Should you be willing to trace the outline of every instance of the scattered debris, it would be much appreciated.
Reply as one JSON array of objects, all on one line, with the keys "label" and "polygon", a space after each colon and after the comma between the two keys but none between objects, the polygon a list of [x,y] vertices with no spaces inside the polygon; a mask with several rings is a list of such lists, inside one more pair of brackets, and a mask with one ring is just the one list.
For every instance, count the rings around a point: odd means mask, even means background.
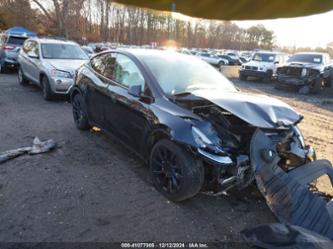
[{"label": "scattered debris", "polygon": [[90,132],[95,133],[101,132],[101,129],[97,127],[95,127],[95,126],[91,128],[90,131]]},{"label": "scattered debris", "polygon": [[0,164],[1,164],[7,161],[15,158],[24,154],[27,154],[32,155],[44,153],[52,150],[56,148],[56,144],[54,140],[50,139],[46,141],[40,141],[38,137],[35,137],[33,141],[33,145],[30,147],[24,147],[16,149],[10,150],[0,153]]},{"label": "scattered debris", "polygon": [[254,228],[248,229],[243,230],[241,233],[244,239],[248,244],[262,248],[273,249],[329,249],[333,248],[333,242],[330,240],[318,234],[297,226],[276,223],[270,224],[260,225]]}]

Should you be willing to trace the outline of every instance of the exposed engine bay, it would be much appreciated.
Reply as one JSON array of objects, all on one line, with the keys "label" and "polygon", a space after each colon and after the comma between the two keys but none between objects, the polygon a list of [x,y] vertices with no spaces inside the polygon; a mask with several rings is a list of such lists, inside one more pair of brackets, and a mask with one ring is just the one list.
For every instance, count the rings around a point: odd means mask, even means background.
[{"label": "exposed engine bay", "polygon": [[[178,104],[189,109],[196,115],[200,117],[207,122],[207,126],[202,127],[203,132],[212,138],[219,137],[215,142],[219,149],[206,147],[206,150],[210,150],[219,155],[231,158],[225,163],[216,163],[209,160],[205,161],[205,182],[203,191],[211,195],[220,195],[233,188],[243,189],[253,183],[255,178],[251,165],[251,158],[250,154],[252,137],[259,128],[227,110],[209,101],[192,96],[188,97],[176,99]],[[304,164],[312,161],[316,159],[315,151],[310,146],[306,146],[302,135],[296,124],[302,121],[303,117],[299,116],[298,120],[292,124],[285,125],[283,122],[276,122],[275,128],[270,125],[266,128],[260,128],[270,138],[276,149],[276,152],[280,159],[277,164],[283,171],[287,172]]]},{"label": "exposed engine bay", "polygon": [[[253,172],[250,165],[250,145],[251,139],[257,128],[248,124],[234,115],[214,105],[210,106],[204,106],[194,107],[193,112],[209,121],[213,125],[221,140],[221,146],[228,154],[232,159],[233,163],[229,165],[206,166],[209,168],[214,167],[210,171],[208,178],[207,188],[211,188],[220,193],[234,187],[242,188],[246,187],[253,182],[254,178]],[[296,125],[291,125],[286,127],[282,126],[277,129],[268,129],[264,130],[266,135],[270,138],[276,147],[276,150],[280,158],[278,165],[286,172],[302,165],[315,159],[315,151],[310,147],[305,145],[302,135]]]}]

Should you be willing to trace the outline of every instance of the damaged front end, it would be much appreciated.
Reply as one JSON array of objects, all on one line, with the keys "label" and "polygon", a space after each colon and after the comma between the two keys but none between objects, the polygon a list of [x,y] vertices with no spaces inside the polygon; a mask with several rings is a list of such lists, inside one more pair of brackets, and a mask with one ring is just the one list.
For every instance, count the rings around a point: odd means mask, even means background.
[{"label": "damaged front end", "polygon": [[[242,189],[248,186],[254,181],[255,177],[251,162],[250,149],[251,151],[251,139],[258,128],[223,108],[209,102],[201,102],[200,104],[196,103],[191,106],[193,113],[201,117],[205,122],[194,122],[193,131],[193,137],[199,147],[197,153],[205,164],[205,180],[204,191],[213,195],[219,195],[232,188],[237,188]],[[316,157],[314,150],[309,146],[305,145],[302,135],[296,124],[301,121],[302,117],[300,116],[293,124],[285,125],[281,122],[276,123],[276,128],[269,126],[265,130],[267,134],[275,143],[280,160],[278,164],[284,171],[289,171],[315,159]]]},{"label": "damaged front end", "polygon": [[[303,137],[296,123],[288,126],[281,125],[274,129],[257,128],[248,124],[234,115],[216,106],[194,107],[194,112],[212,123],[221,139],[219,146],[221,155],[230,160],[220,163],[213,160],[206,160],[206,185],[206,191],[213,195],[219,195],[232,188],[242,189],[250,185],[255,179],[259,190],[265,198],[268,205],[281,223],[294,225],[318,234],[317,240],[321,235],[333,240],[333,201],[327,196],[323,196],[312,187],[318,178],[324,175],[328,175],[332,184],[333,180],[333,168],[330,162],[326,160],[316,160],[315,150],[310,146],[305,145]],[[211,159],[207,154],[200,152],[204,157]]]},{"label": "damaged front end", "polygon": [[176,103],[180,106],[190,110],[199,118],[191,121],[193,137],[196,145],[196,154],[205,164],[205,177],[204,192],[214,195],[220,195],[233,188],[243,189],[256,180],[258,188],[265,198],[269,207],[281,222],[303,228],[326,237],[333,239],[333,202],[316,193],[313,188],[316,179],[327,174],[333,181],[333,169],[331,163],[325,160],[316,160],[316,155],[313,148],[305,144],[302,134],[297,125],[302,121],[303,117],[297,113],[289,106],[275,99],[259,96],[255,96],[238,93],[224,93],[222,99],[219,94],[209,91],[197,91],[188,96],[175,99]]},{"label": "damaged front end", "polygon": [[296,90],[301,93],[305,93],[316,92],[320,87],[322,83],[321,73],[319,69],[314,67],[314,68],[297,64],[293,64],[284,66],[277,69],[277,81],[276,88],[281,89],[287,89]]}]

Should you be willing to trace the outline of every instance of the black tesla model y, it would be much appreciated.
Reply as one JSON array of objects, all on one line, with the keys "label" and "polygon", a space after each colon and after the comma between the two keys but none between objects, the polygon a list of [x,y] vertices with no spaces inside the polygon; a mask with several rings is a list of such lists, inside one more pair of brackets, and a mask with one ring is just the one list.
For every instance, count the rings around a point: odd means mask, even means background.
[{"label": "black tesla model y", "polygon": [[[254,175],[251,163],[252,139],[258,130],[265,133],[276,147],[275,153],[279,156],[278,167],[287,170],[303,165],[314,158],[314,152],[310,147],[305,145],[302,135],[297,126],[303,117],[286,104],[278,100],[261,95],[244,94],[237,90],[232,83],[213,67],[196,57],[168,51],[135,49],[131,50],[112,50],[98,54],[76,72],[75,81],[70,95],[75,123],[78,129],[87,130],[96,126],[118,139],[129,149],[135,152],[148,164],[153,183],[157,190],[172,201],[180,201],[192,197],[200,191],[211,191],[217,194],[234,187],[243,188],[254,182]],[[262,156],[268,160],[273,156],[273,150]]]}]

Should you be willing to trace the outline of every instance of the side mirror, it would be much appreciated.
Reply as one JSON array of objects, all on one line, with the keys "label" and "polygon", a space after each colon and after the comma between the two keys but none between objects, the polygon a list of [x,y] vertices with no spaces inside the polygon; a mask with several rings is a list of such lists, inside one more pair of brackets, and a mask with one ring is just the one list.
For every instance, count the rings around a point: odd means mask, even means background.
[{"label": "side mirror", "polygon": [[140,97],[141,95],[141,87],[143,86],[139,85],[133,85],[129,87],[128,92],[131,95],[135,97]]}]

